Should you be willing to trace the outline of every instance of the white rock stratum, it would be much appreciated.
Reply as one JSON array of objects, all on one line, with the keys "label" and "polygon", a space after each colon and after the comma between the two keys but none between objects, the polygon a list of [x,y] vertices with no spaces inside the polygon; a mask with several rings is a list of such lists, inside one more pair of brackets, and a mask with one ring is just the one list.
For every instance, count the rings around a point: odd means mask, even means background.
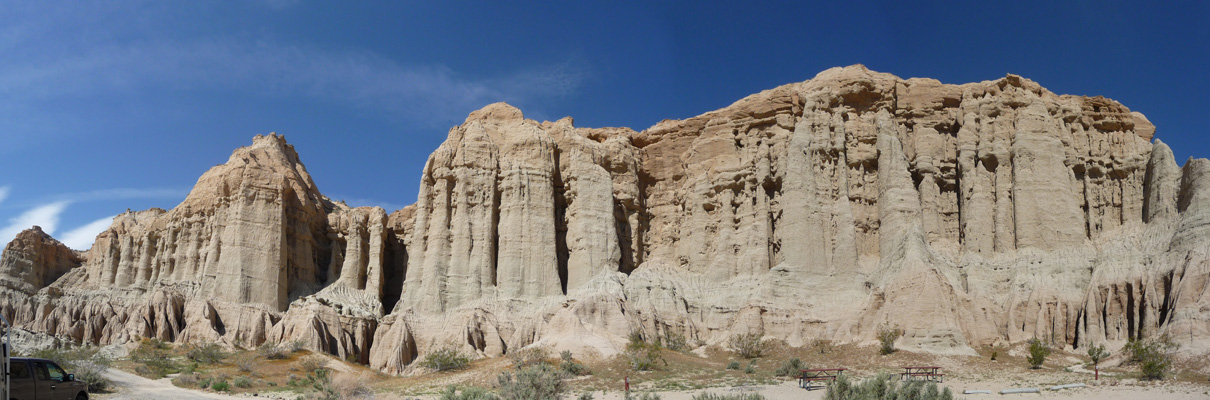
[{"label": "white rock stratum", "polygon": [[818,337],[841,342],[870,342],[880,326],[898,326],[907,333],[898,346],[939,353],[972,353],[975,347],[1041,338],[1068,348],[1166,334],[1191,351],[1210,352],[1210,160],[1193,158],[1180,168],[1145,117],[1110,99],[1056,94],[1013,74],[995,81],[950,86],[930,79],[903,79],[855,66],[826,70],[813,79],[754,94],[725,108],[685,120],[666,120],[646,130],[574,128],[570,118],[539,124],[503,102],[473,112],[428,159],[416,204],[389,214],[380,208],[350,208],[323,198],[290,145],[279,135],[260,136],[204,175],[181,206],[121,214],[87,253],[77,254],[38,230],[25,231],[7,246],[0,261],[0,310],[20,327],[77,342],[109,345],[148,336],[177,342],[214,341],[243,346],[291,340],[392,373],[404,373],[414,359],[436,348],[455,346],[490,358],[533,344],[609,356],[620,351],[629,332],[715,344],[736,333],[757,333],[801,346]]}]

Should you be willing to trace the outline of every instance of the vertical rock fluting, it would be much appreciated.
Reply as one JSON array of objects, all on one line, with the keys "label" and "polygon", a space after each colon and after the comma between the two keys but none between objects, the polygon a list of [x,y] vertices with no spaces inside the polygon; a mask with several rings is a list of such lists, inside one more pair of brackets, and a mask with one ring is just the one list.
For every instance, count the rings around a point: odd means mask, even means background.
[{"label": "vertical rock fluting", "polygon": [[414,360],[433,349],[454,346],[491,358],[533,344],[613,355],[634,329],[649,337],[676,336],[718,344],[734,333],[758,333],[800,346],[816,338],[868,342],[880,327],[898,326],[907,333],[901,345],[935,352],[968,354],[977,346],[1039,338],[1070,346],[1168,334],[1195,350],[1209,349],[1210,161],[1193,159],[1180,168],[1144,116],[1106,98],[1057,95],[1019,76],[959,85],[897,77],[854,66],[824,71],[812,79],[754,94],[722,109],[684,120],[665,120],[639,133],[625,128],[577,129],[569,118],[539,124],[503,102],[473,112],[427,160],[416,204],[395,212],[331,203],[321,196],[290,146],[277,136],[261,137],[203,176],[187,200],[175,209],[124,213],[100,237],[79,268],[47,246],[4,253],[4,311],[31,329],[93,343],[114,343],[142,336],[185,341],[220,340],[242,345],[291,340],[392,373],[405,373]]}]

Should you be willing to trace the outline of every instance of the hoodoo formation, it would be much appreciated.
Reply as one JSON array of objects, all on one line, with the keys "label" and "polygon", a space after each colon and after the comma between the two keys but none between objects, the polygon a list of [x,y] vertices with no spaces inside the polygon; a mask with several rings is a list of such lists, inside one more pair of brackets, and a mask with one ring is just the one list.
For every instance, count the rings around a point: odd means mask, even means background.
[{"label": "hoodoo formation", "polygon": [[80,343],[113,344],[149,337],[178,342],[214,341],[243,346],[292,340],[391,373],[401,373],[425,353],[450,345],[491,358],[534,344],[608,357],[619,352],[632,330],[651,338],[680,335],[695,343],[718,344],[737,333],[756,333],[800,346],[818,337],[840,342],[870,342],[881,325],[903,328],[902,348],[967,355],[980,346],[1040,338],[1068,348],[1166,334],[1188,350],[1210,352],[1210,160],[1190,159],[1181,168],[1146,117],[1104,97],[1057,95],[1020,76],[960,85],[897,77],[852,65],[749,96],[725,108],[685,120],[667,120],[645,130],[575,128],[570,118],[545,123],[527,119],[514,107],[499,102],[472,113],[427,160],[415,205],[393,212],[332,202],[321,194],[292,147],[280,135],[261,136],[206,173],[179,207],[122,213],[85,254],[72,251],[36,228],[19,234],[0,257],[0,311],[22,328]]}]

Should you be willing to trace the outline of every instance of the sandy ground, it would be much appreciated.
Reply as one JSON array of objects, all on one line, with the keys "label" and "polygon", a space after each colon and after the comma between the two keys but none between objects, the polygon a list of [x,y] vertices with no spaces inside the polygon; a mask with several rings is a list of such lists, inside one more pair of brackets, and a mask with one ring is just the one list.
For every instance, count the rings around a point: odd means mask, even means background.
[{"label": "sandy ground", "polygon": [[[1163,400],[1176,399],[1210,399],[1210,386],[1176,383],[1147,386],[1095,386],[1057,391],[1051,391],[1041,387],[1042,392],[1037,394],[1020,394],[1000,395],[999,391],[1010,387],[1001,383],[993,382],[948,382],[942,385],[952,388],[956,398],[973,400],[982,399],[1040,399],[1100,400],[1153,399]],[[750,392],[759,393],[770,399],[800,399],[811,400],[824,398],[825,390],[806,391],[797,387],[795,382],[787,382],[776,386],[761,386],[734,388],[718,388],[680,392],[658,392],[663,400],[689,400],[695,395],[706,392],[722,394]],[[596,392],[593,398],[610,400],[623,399],[622,392],[604,393]],[[992,394],[962,394],[966,389],[981,390],[992,390]]]},{"label": "sandy ground", "polygon": [[153,380],[113,368],[109,368],[105,375],[114,383],[115,389],[113,393],[90,394],[92,399],[129,400],[159,400],[163,399],[182,400],[212,400],[247,399],[249,396],[231,396],[185,389],[174,386],[168,378]]},{"label": "sandy ground", "polygon": [[[1119,381],[1112,378],[1107,378],[1099,383],[1091,380],[1070,383],[1086,383],[1086,387],[1053,391],[1041,386],[1042,393],[1004,395],[998,394],[1003,388],[1028,387],[1006,380],[947,381],[941,385],[948,387],[955,393],[955,397],[972,400],[985,399],[1033,399],[1038,398],[1080,400],[1175,399],[1210,399],[1210,386],[1178,382],[1154,383],[1142,383],[1128,379]],[[168,378],[153,380],[111,368],[107,376],[115,382],[117,390],[113,393],[93,395],[95,399],[153,400],[157,399],[196,400],[247,399],[255,397],[247,394],[232,396],[179,388],[172,385]],[[722,394],[751,392],[761,394],[770,399],[823,399],[826,390],[815,390],[809,391],[799,388],[794,380],[788,380],[776,385],[769,385],[706,389],[686,391],[656,391],[664,400],[689,400],[695,395],[707,392]],[[405,396],[381,393],[373,398],[386,400],[399,399],[435,399],[435,396]],[[593,393],[594,399],[609,400],[619,400],[625,398],[621,391]],[[993,394],[962,394],[966,390],[990,390]],[[254,398],[276,398],[268,396],[261,394]],[[566,398],[574,398],[580,393],[574,393]]]}]

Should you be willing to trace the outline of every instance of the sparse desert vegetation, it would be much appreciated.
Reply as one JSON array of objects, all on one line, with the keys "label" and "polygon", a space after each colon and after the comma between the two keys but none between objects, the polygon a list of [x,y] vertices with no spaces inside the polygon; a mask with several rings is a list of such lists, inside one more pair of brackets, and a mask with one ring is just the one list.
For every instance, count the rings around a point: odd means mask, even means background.
[{"label": "sparse desert vegetation", "polygon": [[[1089,360],[1087,348],[1074,352],[1050,346],[1044,370],[1022,368],[1005,371],[1004,365],[1030,365],[1032,343],[1020,343],[1007,347],[987,347],[982,354],[970,356],[945,356],[901,350],[883,356],[881,345],[829,344],[830,349],[821,352],[817,341],[811,340],[798,348],[777,340],[763,340],[761,358],[743,358],[728,341],[683,353],[646,341],[638,334],[630,336],[627,347],[640,352],[606,357],[581,357],[569,351],[554,352],[542,346],[531,346],[497,358],[482,359],[457,351],[440,351],[418,357],[413,375],[401,377],[384,375],[333,356],[287,349],[281,359],[270,359],[259,347],[247,350],[202,344],[179,346],[148,340],[140,343],[129,359],[117,362],[123,369],[180,371],[172,380],[177,387],[234,394],[280,392],[309,399],[387,398],[494,399],[551,398],[580,399],[619,398],[623,380],[631,381],[631,399],[668,397],[671,392],[687,392],[695,399],[741,399],[782,398],[762,396],[758,388],[769,387],[793,390],[800,368],[848,368],[826,398],[865,399],[868,393],[884,390],[910,398],[945,399],[951,381],[998,379],[1000,386],[1042,386],[1073,382],[1091,382],[1091,362],[1084,374],[1077,368],[1059,368],[1050,366]],[[1102,385],[1116,385],[1124,379],[1152,379],[1143,370],[1158,367],[1164,382],[1195,382],[1206,387],[1210,364],[1176,357],[1172,346],[1159,339],[1131,342],[1115,359],[1101,354]],[[903,365],[942,365],[946,384],[900,383],[896,374]],[[423,366],[425,359],[450,358],[455,353],[468,359],[463,367],[441,371]],[[636,354],[658,360],[657,368],[637,370],[633,360]],[[239,364],[250,361],[255,365],[247,372]],[[148,354],[164,355],[163,360],[151,361]],[[1000,353],[996,362],[988,356],[993,350]],[[738,392],[724,388],[754,388]]]}]

